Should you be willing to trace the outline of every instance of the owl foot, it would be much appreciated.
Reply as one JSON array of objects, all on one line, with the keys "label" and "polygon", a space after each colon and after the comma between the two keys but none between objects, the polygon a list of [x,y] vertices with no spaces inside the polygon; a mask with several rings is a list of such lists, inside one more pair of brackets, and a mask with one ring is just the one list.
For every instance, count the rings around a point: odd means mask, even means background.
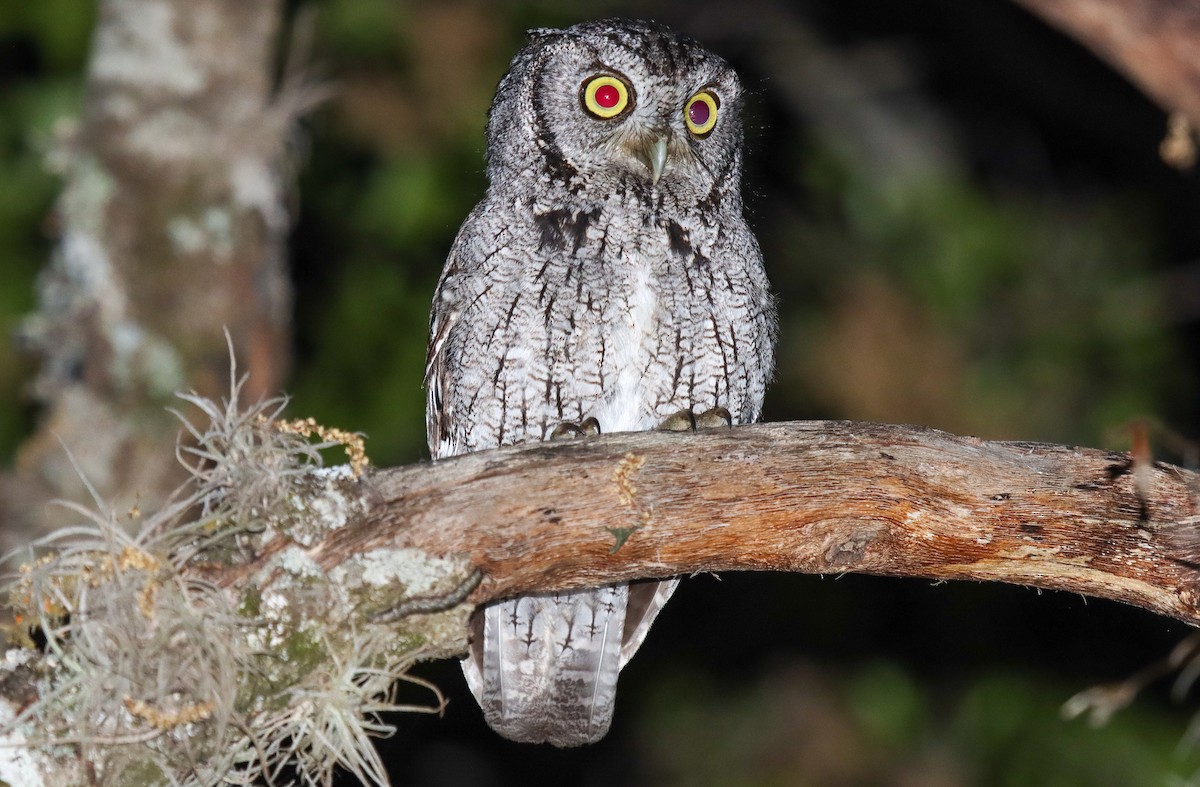
[{"label": "owl foot", "polygon": [[671,415],[660,424],[658,429],[666,431],[694,431],[700,429],[732,426],[732,416],[726,408],[718,406],[697,414],[690,409],[681,410]]},{"label": "owl foot", "polygon": [[724,407],[718,406],[700,413],[695,416],[697,429],[714,428],[726,427],[727,428],[732,427],[732,416],[729,410]]},{"label": "owl foot", "polygon": [[599,424],[595,417],[589,417],[578,423],[565,422],[558,425],[551,433],[548,439],[552,441],[597,435],[601,432]]}]

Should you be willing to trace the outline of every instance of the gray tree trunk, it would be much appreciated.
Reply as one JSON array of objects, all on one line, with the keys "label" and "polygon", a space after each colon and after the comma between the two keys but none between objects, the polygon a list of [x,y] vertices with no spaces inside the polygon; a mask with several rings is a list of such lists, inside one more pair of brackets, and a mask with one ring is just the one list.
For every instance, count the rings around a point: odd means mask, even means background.
[{"label": "gray tree trunk", "polygon": [[26,322],[21,337],[41,363],[32,391],[43,410],[37,432],[19,448],[15,470],[0,480],[0,550],[16,547],[64,520],[48,499],[86,500],[87,490],[67,451],[104,501],[123,511],[158,505],[183,477],[173,455],[178,423],[165,409],[176,390],[193,389],[214,397],[227,389],[228,352],[222,330],[228,328],[242,367],[252,372],[246,395],[279,391],[288,364],[291,295],[283,251],[288,227],[287,138],[300,101],[276,95],[274,77],[281,16],[280,0],[103,0],[94,34],[81,121],[57,158],[66,181],[57,209],[62,234],[39,284],[40,307]]}]

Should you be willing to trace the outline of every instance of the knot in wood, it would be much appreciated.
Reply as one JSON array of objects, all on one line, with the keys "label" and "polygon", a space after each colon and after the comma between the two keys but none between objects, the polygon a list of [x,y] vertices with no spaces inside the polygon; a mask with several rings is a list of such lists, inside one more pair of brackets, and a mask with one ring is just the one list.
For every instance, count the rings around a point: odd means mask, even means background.
[{"label": "knot in wood", "polygon": [[828,537],[823,555],[825,563],[832,568],[853,568],[860,567],[869,546],[887,531],[886,527],[878,523],[862,522],[836,531]]}]

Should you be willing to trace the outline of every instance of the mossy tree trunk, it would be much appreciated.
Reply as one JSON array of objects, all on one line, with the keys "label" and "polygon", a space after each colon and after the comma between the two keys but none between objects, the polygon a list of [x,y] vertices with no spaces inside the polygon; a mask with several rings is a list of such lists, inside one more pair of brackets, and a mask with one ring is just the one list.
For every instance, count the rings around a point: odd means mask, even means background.
[{"label": "mossy tree trunk", "polygon": [[68,452],[102,499],[122,511],[157,505],[183,477],[173,454],[179,424],[165,409],[175,391],[191,389],[214,396],[227,389],[228,351],[222,329],[228,329],[242,366],[252,372],[247,393],[278,392],[289,363],[291,294],[283,250],[289,224],[287,140],[298,103],[275,89],[276,49],[283,14],[280,0],[103,0],[89,60],[81,121],[58,157],[66,181],[57,208],[60,239],[39,284],[40,309],[27,319],[21,338],[41,363],[32,391],[42,409],[38,430],[19,449],[15,471],[0,481],[0,548],[12,548],[59,523],[49,499],[85,500],[88,494]]}]

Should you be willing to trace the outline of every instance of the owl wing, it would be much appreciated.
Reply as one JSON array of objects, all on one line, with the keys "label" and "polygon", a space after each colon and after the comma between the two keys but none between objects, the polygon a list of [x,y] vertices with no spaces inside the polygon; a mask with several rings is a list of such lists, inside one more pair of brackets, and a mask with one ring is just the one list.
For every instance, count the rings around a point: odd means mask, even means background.
[{"label": "owl wing", "polygon": [[679,577],[665,580],[651,580],[632,583],[629,587],[629,595],[625,617],[621,649],[620,667],[623,668],[641,646],[652,624],[679,584]]},{"label": "owl wing", "polygon": [[446,369],[443,348],[455,320],[453,316],[447,315],[443,316],[435,309],[431,323],[431,328],[424,382],[426,389],[426,414],[428,447],[433,458],[439,458],[439,447],[446,432],[444,421],[446,415],[444,390]]},{"label": "owl wing", "polygon": [[[448,281],[457,273],[456,254],[452,251],[435,290],[435,299],[431,314],[430,337],[428,345],[424,383],[426,390],[426,416],[428,445],[432,458],[437,459],[442,455],[442,441],[447,432],[446,420],[450,414],[446,409],[445,398],[447,368],[445,352],[446,342],[460,314],[459,310],[450,304],[446,294]],[[456,242],[454,249],[459,248]]]}]

